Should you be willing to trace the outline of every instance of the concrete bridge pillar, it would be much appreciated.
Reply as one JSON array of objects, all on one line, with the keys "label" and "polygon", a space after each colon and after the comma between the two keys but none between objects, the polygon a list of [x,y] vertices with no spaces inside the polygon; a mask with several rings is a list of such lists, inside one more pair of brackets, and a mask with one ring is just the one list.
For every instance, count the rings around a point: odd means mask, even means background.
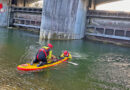
[{"label": "concrete bridge pillar", "polygon": [[0,9],[0,27],[4,27],[8,25],[8,5],[9,1],[5,0],[0,0],[0,3],[2,3],[3,7],[4,8]]},{"label": "concrete bridge pillar", "polygon": [[89,10],[95,10],[96,6],[96,0],[90,0],[89,3]]},{"label": "concrete bridge pillar", "polygon": [[84,37],[85,26],[86,22],[86,16],[88,4],[88,0],[44,0],[43,11],[42,16],[42,20],[40,32],[40,39],[80,39]]}]

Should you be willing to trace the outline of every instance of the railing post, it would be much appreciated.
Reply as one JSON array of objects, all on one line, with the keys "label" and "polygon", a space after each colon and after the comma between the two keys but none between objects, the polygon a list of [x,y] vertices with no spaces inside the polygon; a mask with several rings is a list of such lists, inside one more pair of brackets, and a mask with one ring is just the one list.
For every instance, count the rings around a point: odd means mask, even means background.
[{"label": "railing post", "polygon": [[116,29],[112,29],[114,30],[113,34],[115,37],[115,33]]},{"label": "railing post", "polygon": [[124,37],[126,37],[126,34],[127,30],[124,30]]},{"label": "railing post", "polygon": [[105,36],[105,30],[106,30],[104,26],[103,30],[104,29],[103,33]]}]

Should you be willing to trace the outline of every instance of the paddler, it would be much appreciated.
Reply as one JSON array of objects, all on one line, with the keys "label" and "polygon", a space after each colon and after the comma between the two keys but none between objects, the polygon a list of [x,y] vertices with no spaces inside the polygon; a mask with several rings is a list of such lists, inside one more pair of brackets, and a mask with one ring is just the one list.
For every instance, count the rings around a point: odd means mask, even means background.
[{"label": "paddler", "polygon": [[40,63],[36,66],[38,67],[48,63],[51,63],[52,54],[52,50],[51,50],[53,47],[53,45],[49,43],[47,48],[47,46],[44,46],[40,49],[38,51],[36,55],[35,61],[34,59],[31,63],[32,66],[34,63]]},{"label": "paddler", "polygon": [[72,55],[66,50],[61,54],[60,58],[68,57],[71,61],[72,58]]}]

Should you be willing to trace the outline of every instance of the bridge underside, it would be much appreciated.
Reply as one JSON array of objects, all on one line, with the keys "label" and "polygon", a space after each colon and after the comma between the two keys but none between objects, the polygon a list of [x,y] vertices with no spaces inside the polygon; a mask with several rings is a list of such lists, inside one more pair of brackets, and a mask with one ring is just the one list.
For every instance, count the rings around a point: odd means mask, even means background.
[{"label": "bridge underside", "polygon": [[113,2],[120,1],[122,0],[95,0],[95,4],[96,6],[99,5],[108,3]]},{"label": "bridge underside", "polygon": [[94,10],[95,10],[96,6],[103,4],[114,2],[118,1],[122,1],[120,0],[89,0],[89,9]]}]

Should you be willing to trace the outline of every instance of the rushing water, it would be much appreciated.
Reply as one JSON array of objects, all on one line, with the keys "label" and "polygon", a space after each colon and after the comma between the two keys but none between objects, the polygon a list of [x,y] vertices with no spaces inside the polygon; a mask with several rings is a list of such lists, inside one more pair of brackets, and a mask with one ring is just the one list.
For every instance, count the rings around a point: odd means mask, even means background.
[{"label": "rushing water", "polygon": [[[28,32],[17,30],[9,30],[2,28],[0,28],[0,90],[129,90],[130,88],[130,48],[127,48],[113,45],[109,44],[105,44],[97,42],[85,41],[81,40],[59,41],[39,41],[39,39],[38,35],[32,34]],[[26,73],[20,72],[16,69],[17,65],[22,64],[28,62],[34,58],[37,51],[40,47],[47,44],[47,43],[51,43],[54,45],[53,54],[57,56],[59,56],[60,55],[62,51],[66,49],[69,50],[74,57],[71,61],[78,64],[79,65],[75,65],[67,63],[63,63],[54,67],[51,67],[39,72],[32,72]]]}]

